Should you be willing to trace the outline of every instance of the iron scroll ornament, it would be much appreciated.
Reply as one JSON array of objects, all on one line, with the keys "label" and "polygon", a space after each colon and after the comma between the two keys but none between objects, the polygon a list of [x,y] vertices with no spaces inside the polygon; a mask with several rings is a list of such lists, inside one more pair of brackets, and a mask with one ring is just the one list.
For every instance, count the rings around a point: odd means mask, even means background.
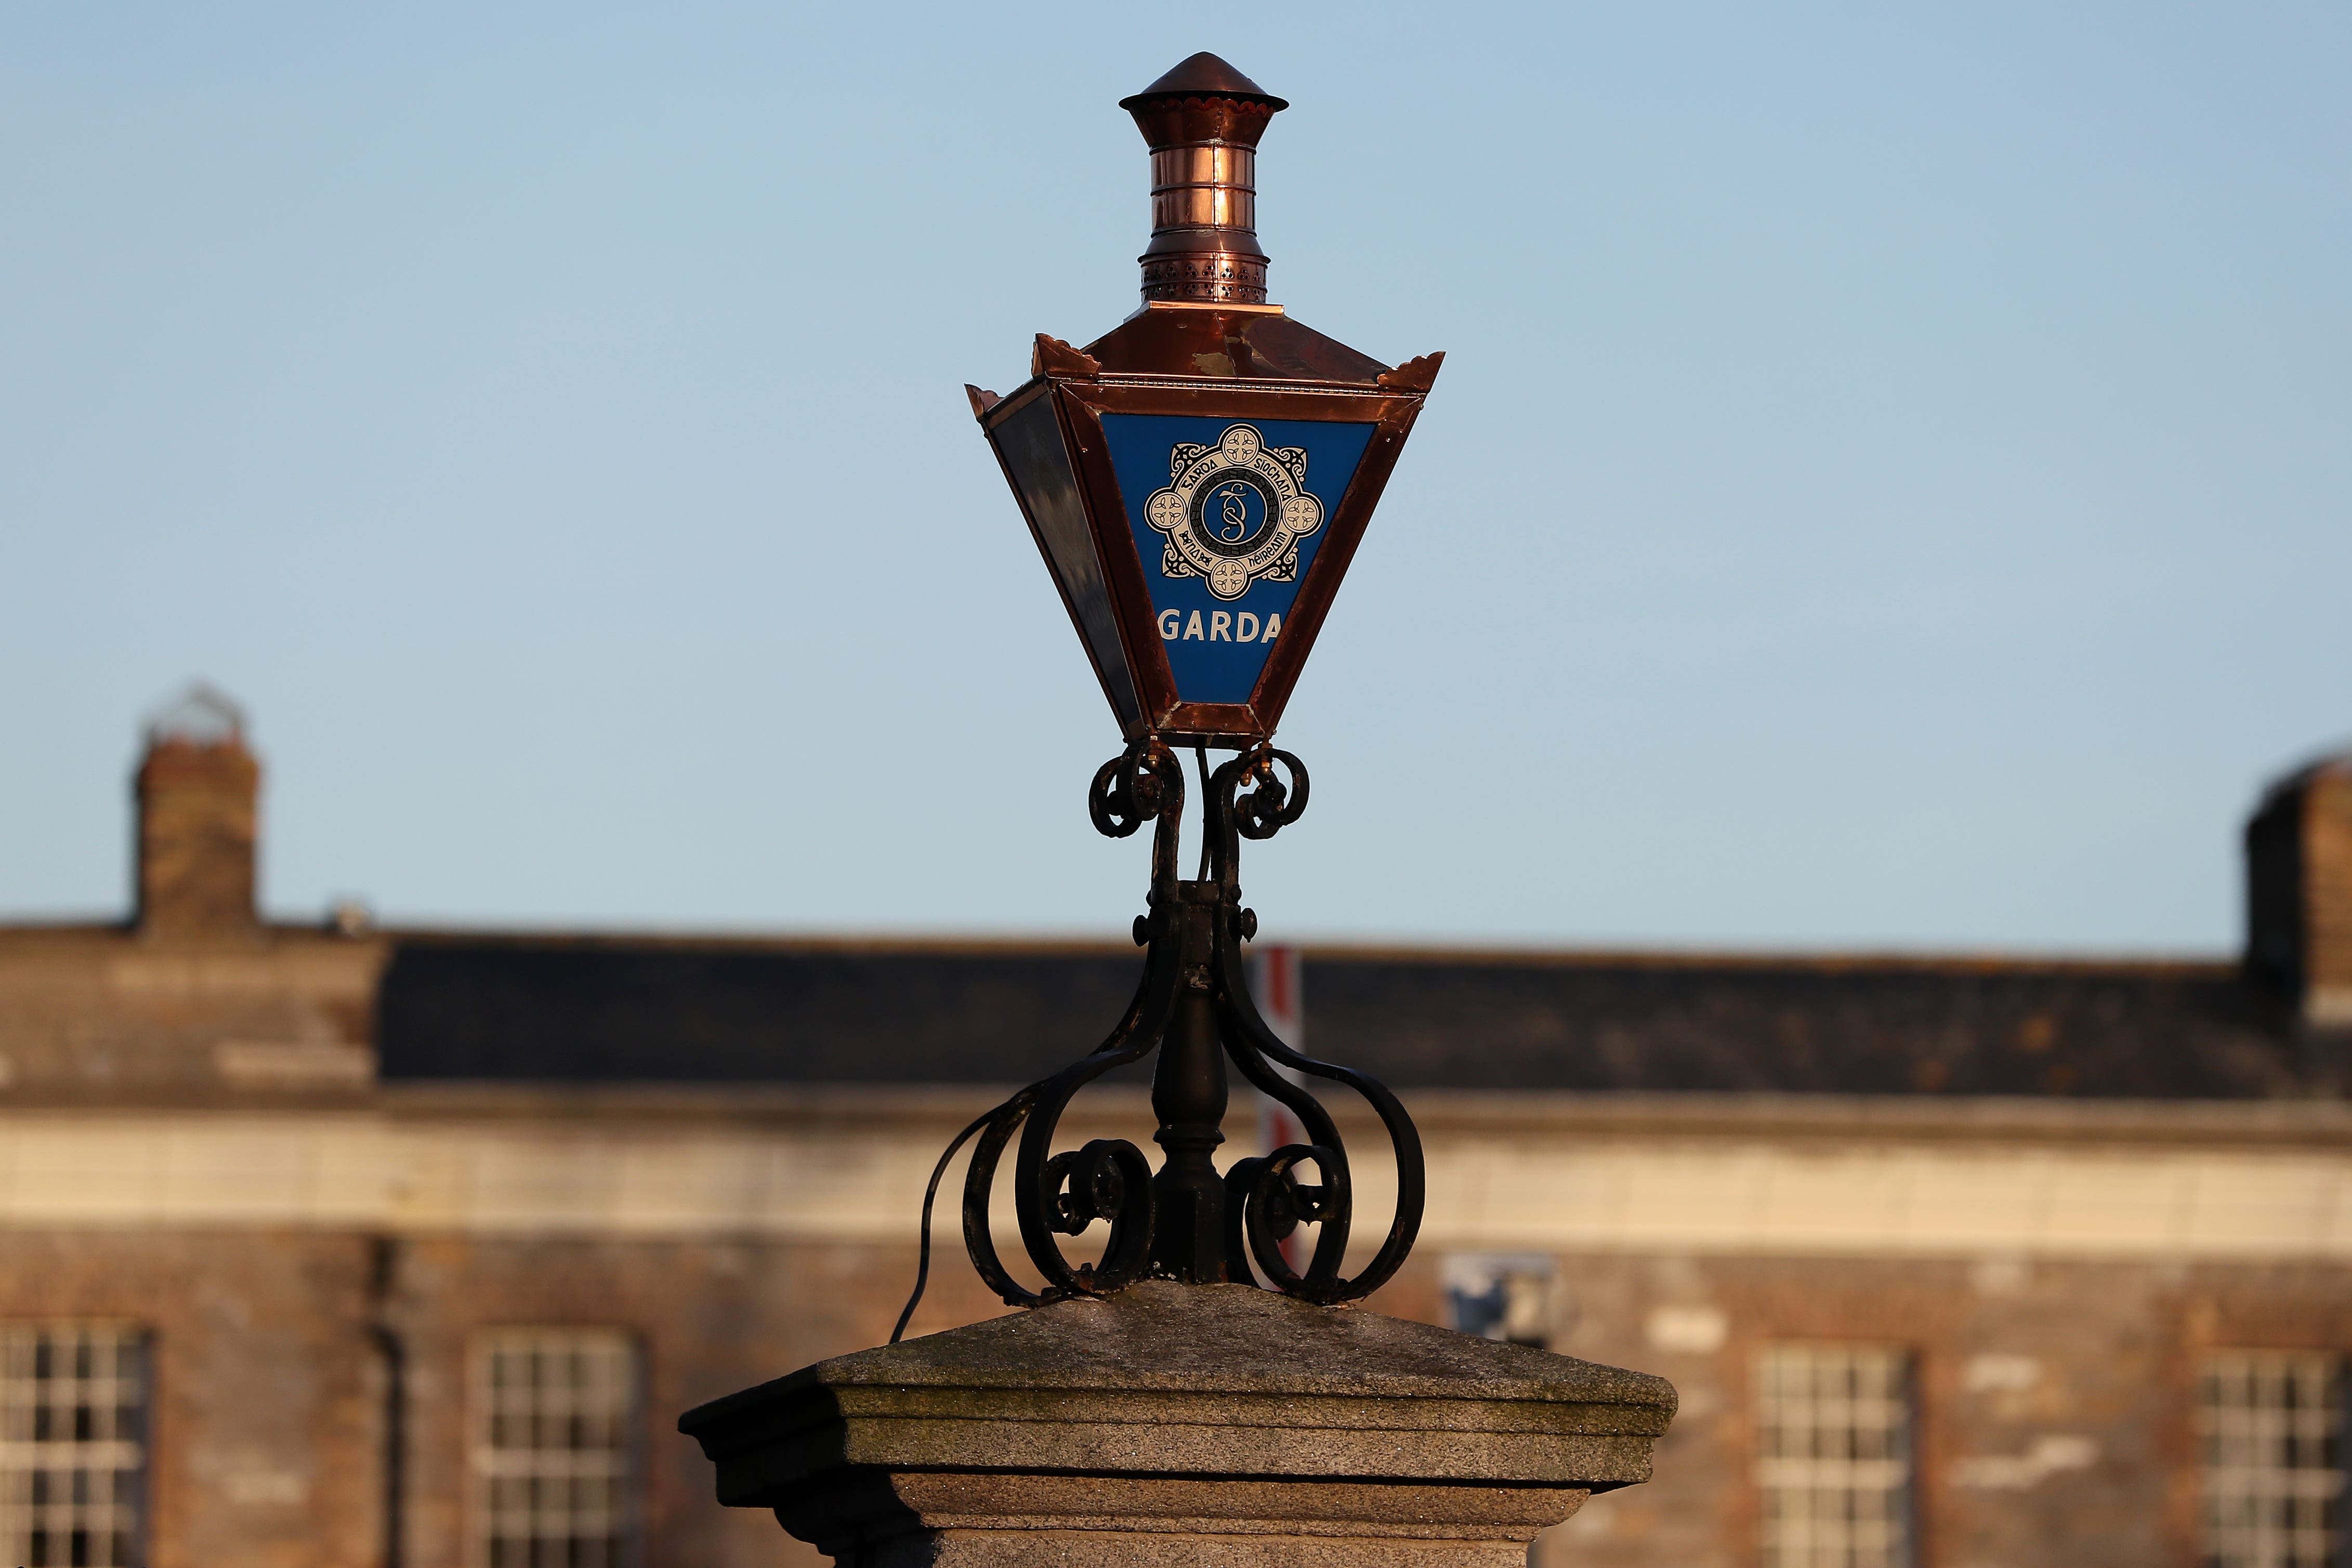
[{"label": "iron scroll ornament", "polygon": [[[962,1190],[962,1225],[967,1251],[978,1273],[1008,1305],[1032,1306],[1073,1296],[1108,1294],[1145,1277],[1252,1281],[1252,1266],[1276,1290],[1322,1305],[1360,1299],[1387,1282],[1411,1251],[1423,1211],[1426,1176],[1418,1132],[1395,1095],[1370,1076],[1292,1051],[1260,1017],[1245,982],[1241,946],[1255,934],[1255,914],[1239,903],[1239,841],[1266,839],[1299,818],[1307,804],[1308,774],[1296,755],[1263,745],[1206,771],[1202,876],[1180,880],[1177,856],[1187,789],[1181,759],[1156,737],[1146,737],[1099,768],[1088,791],[1088,813],[1099,832],[1121,839],[1154,823],[1150,913],[1136,919],[1135,940],[1146,948],[1144,973],[1128,1010],[1099,1048],[1060,1071],[1021,1090],[964,1128],[941,1154],[924,1195],[918,1280],[891,1337],[901,1338],[928,1282],[932,1211],[939,1186],[959,1149],[977,1136]],[[1392,1145],[1398,1175],[1395,1211],[1379,1250],[1355,1276],[1341,1277],[1354,1213],[1349,1152],[1328,1111],[1278,1068],[1341,1085],[1361,1095],[1379,1117]],[[1058,1155],[1051,1149],[1061,1115],[1080,1089],[1160,1051],[1152,1099],[1167,1158],[1157,1174],[1136,1144],[1103,1138]],[[1221,1141],[1228,1061],[1251,1084],[1289,1109],[1308,1139],[1215,1170],[1210,1153]],[[1017,1136],[1012,1193],[1023,1249],[1045,1287],[1034,1292],[1012,1277],[995,1246],[988,1208],[1002,1158]],[[1099,1221],[1109,1226],[1099,1263],[1070,1264],[1056,1238],[1080,1236]],[[1320,1227],[1303,1272],[1284,1257],[1283,1244],[1303,1222]],[[1298,1169],[1311,1164],[1320,1180],[1303,1183]]]}]

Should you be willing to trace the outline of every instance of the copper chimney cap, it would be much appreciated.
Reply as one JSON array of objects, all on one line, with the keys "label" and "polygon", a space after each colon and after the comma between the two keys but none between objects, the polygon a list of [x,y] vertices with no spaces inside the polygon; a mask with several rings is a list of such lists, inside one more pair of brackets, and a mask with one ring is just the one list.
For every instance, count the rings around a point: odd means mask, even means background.
[{"label": "copper chimney cap", "polygon": [[1139,93],[1120,100],[1118,107],[1135,112],[1154,99],[1171,97],[1222,97],[1261,101],[1276,111],[1287,108],[1287,101],[1266,92],[1228,62],[1211,52],[1201,51],[1186,58]]},{"label": "copper chimney cap", "polygon": [[1150,150],[1153,235],[1140,260],[1144,300],[1218,305],[1265,305],[1267,258],[1258,246],[1255,225],[1255,161],[1257,142],[1272,115],[1287,107],[1286,100],[1267,93],[1226,61],[1206,51],[1195,54],[1120,104],[1132,114]]}]

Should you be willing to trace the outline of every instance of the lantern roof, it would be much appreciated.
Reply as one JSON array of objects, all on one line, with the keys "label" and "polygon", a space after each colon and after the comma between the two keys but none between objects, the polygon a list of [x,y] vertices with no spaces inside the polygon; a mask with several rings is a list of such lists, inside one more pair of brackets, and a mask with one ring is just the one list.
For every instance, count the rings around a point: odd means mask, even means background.
[{"label": "lantern roof", "polygon": [[1156,99],[1180,97],[1219,97],[1246,99],[1263,103],[1275,112],[1289,107],[1286,100],[1268,93],[1232,65],[1212,52],[1200,51],[1181,61],[1141,91],[1120,101],[1119,107],[1132,111]]},{"label": "lantern roof", "polygon": [[1084,350],[1105,371],[1209,378],[1243,382],[1317,382],[1370,384],[1391,368],[1291,318],[1278,307],[1168,306],[1154,301]]}]

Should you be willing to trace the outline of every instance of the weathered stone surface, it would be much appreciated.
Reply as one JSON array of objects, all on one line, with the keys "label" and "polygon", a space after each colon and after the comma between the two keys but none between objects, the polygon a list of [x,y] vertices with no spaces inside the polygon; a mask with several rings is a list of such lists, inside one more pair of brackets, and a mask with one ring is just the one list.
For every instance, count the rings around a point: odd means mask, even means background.
[{"label": "weathered stone surface", "polygon": [[1246,1286],[1186,1286],[1150,1281],[1106,1300],[1075,1300],[903,1343],[836,1358],[691,1411],[679,1424],[717,1464],[721,1502],[774,1509],[788,1530],[858,1568],[955,1562],[1285,1564],[1306,1568],[1339,1562],[1514,1563],[1536,1531],[1569,1517],[1590,1493],[1647,1479],[1650,1447],[1673,1417],[1675,1391],[1662,1379],[1347,1308],[1318,1308]]}]

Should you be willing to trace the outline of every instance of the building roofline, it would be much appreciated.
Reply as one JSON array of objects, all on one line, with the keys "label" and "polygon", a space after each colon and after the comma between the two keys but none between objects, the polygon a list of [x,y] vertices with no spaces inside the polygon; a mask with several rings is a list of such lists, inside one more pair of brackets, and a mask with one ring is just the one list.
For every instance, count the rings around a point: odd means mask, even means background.
[{"label": "building roofline", "polygon": [[[2317,1099],[2238,1101],[2043,1099],[2005,1096],[1933,1096],[1534,1090],[1495,1092],[1421,1088],[1404,1093],[1408,1108],[1424,1136],[1560,1140],[1595,1137],[1822,1142],[1878,1141],[2015,1143],[2068,1146],[2230,1146],[2287,1154],[2352,1149],[2352,1103]],[[1016,1085],[566,1083],[407,1079],[342,1097],[44,1101],[0,1103],[0,1117],[239,1116],[261,1120],[322,1115],[391,1116],[399,1120],[528,1121],[544,1126],[676,1123],[841,1127],[883,1124],[934,1127],[943,1138],[1016,1090]],[[1098,1084],[1072,1103],[1070,1124],[1152,1120],[1147,1087]],[[1341,1101],[1330,1107],[1350,1140],[1378,1144],[1381,1131],[1370,1112]]]},{"label": "building roofline", "polygon": [[[1311,938],[1292,943],[1309,959],[1335,963],[1390,963],[1501,967],[1958,976],[2035,975],[2079,977],[2227,979],[2240,972],[2239,957],[2221,954],[2034,953],[1990,950],[1769,949],[1423,942]],[[262,936],[278,939],[362,940],[397,946],[803,956],[1114,958],[1137,955],[1129,939],[1066,935],[676,931],[610,929],[376,925],[352,936],[313,922],[272,921],[260,927]],[[13,941],[145,940],[127,920],[0,921],[0,945]]]},{"label": "building roofline", "polygon": [[[1850,1140],[1854,1138],[2114,1145],[2252,1145],[2279,1150],[2352,1147],[2352,1103],[2330,1100],[2211,1101],[1538,1090],[1495,1092],[1419,1088],[1404,1092],[1409,1110],[1424,1134],[1543,1137],[1583,1135]],[[665,1083],[563,1084],[414,1080],[382,1085],[377,1103],[393,1114],[411,1116],[662,1119],[841,1124],[883,1121],[934,1122],[950,1132],[1016,1091],[1019,1085],[859,1084],[694,1086]],[[1148,1088],[1109,1084],[1091,1089],[1071,1106],[1076,1122],[1115,1117],[1150,1119]],[[1340,1102],[1330,1107],[1352,1137],[1379,1139],[1370,1111]]]},{"label": "building roofline", "polygon": [[[1714,970],[2051,975],[2227,978],[2238,973],[2237,956],[2219,954],[2059,954],[1884,949],[1748,949],[1461,944],[1308,938],[1291,943],[1307,958],[1331,962],[1372,962],[1540,967]],[[1138,953],[1129,939],[1062,936],[856,933],[626,932],[604,930],[384,926],[373,935],[400,944],[604,950],[704,951],[856,956],[1119,957]]]}]

